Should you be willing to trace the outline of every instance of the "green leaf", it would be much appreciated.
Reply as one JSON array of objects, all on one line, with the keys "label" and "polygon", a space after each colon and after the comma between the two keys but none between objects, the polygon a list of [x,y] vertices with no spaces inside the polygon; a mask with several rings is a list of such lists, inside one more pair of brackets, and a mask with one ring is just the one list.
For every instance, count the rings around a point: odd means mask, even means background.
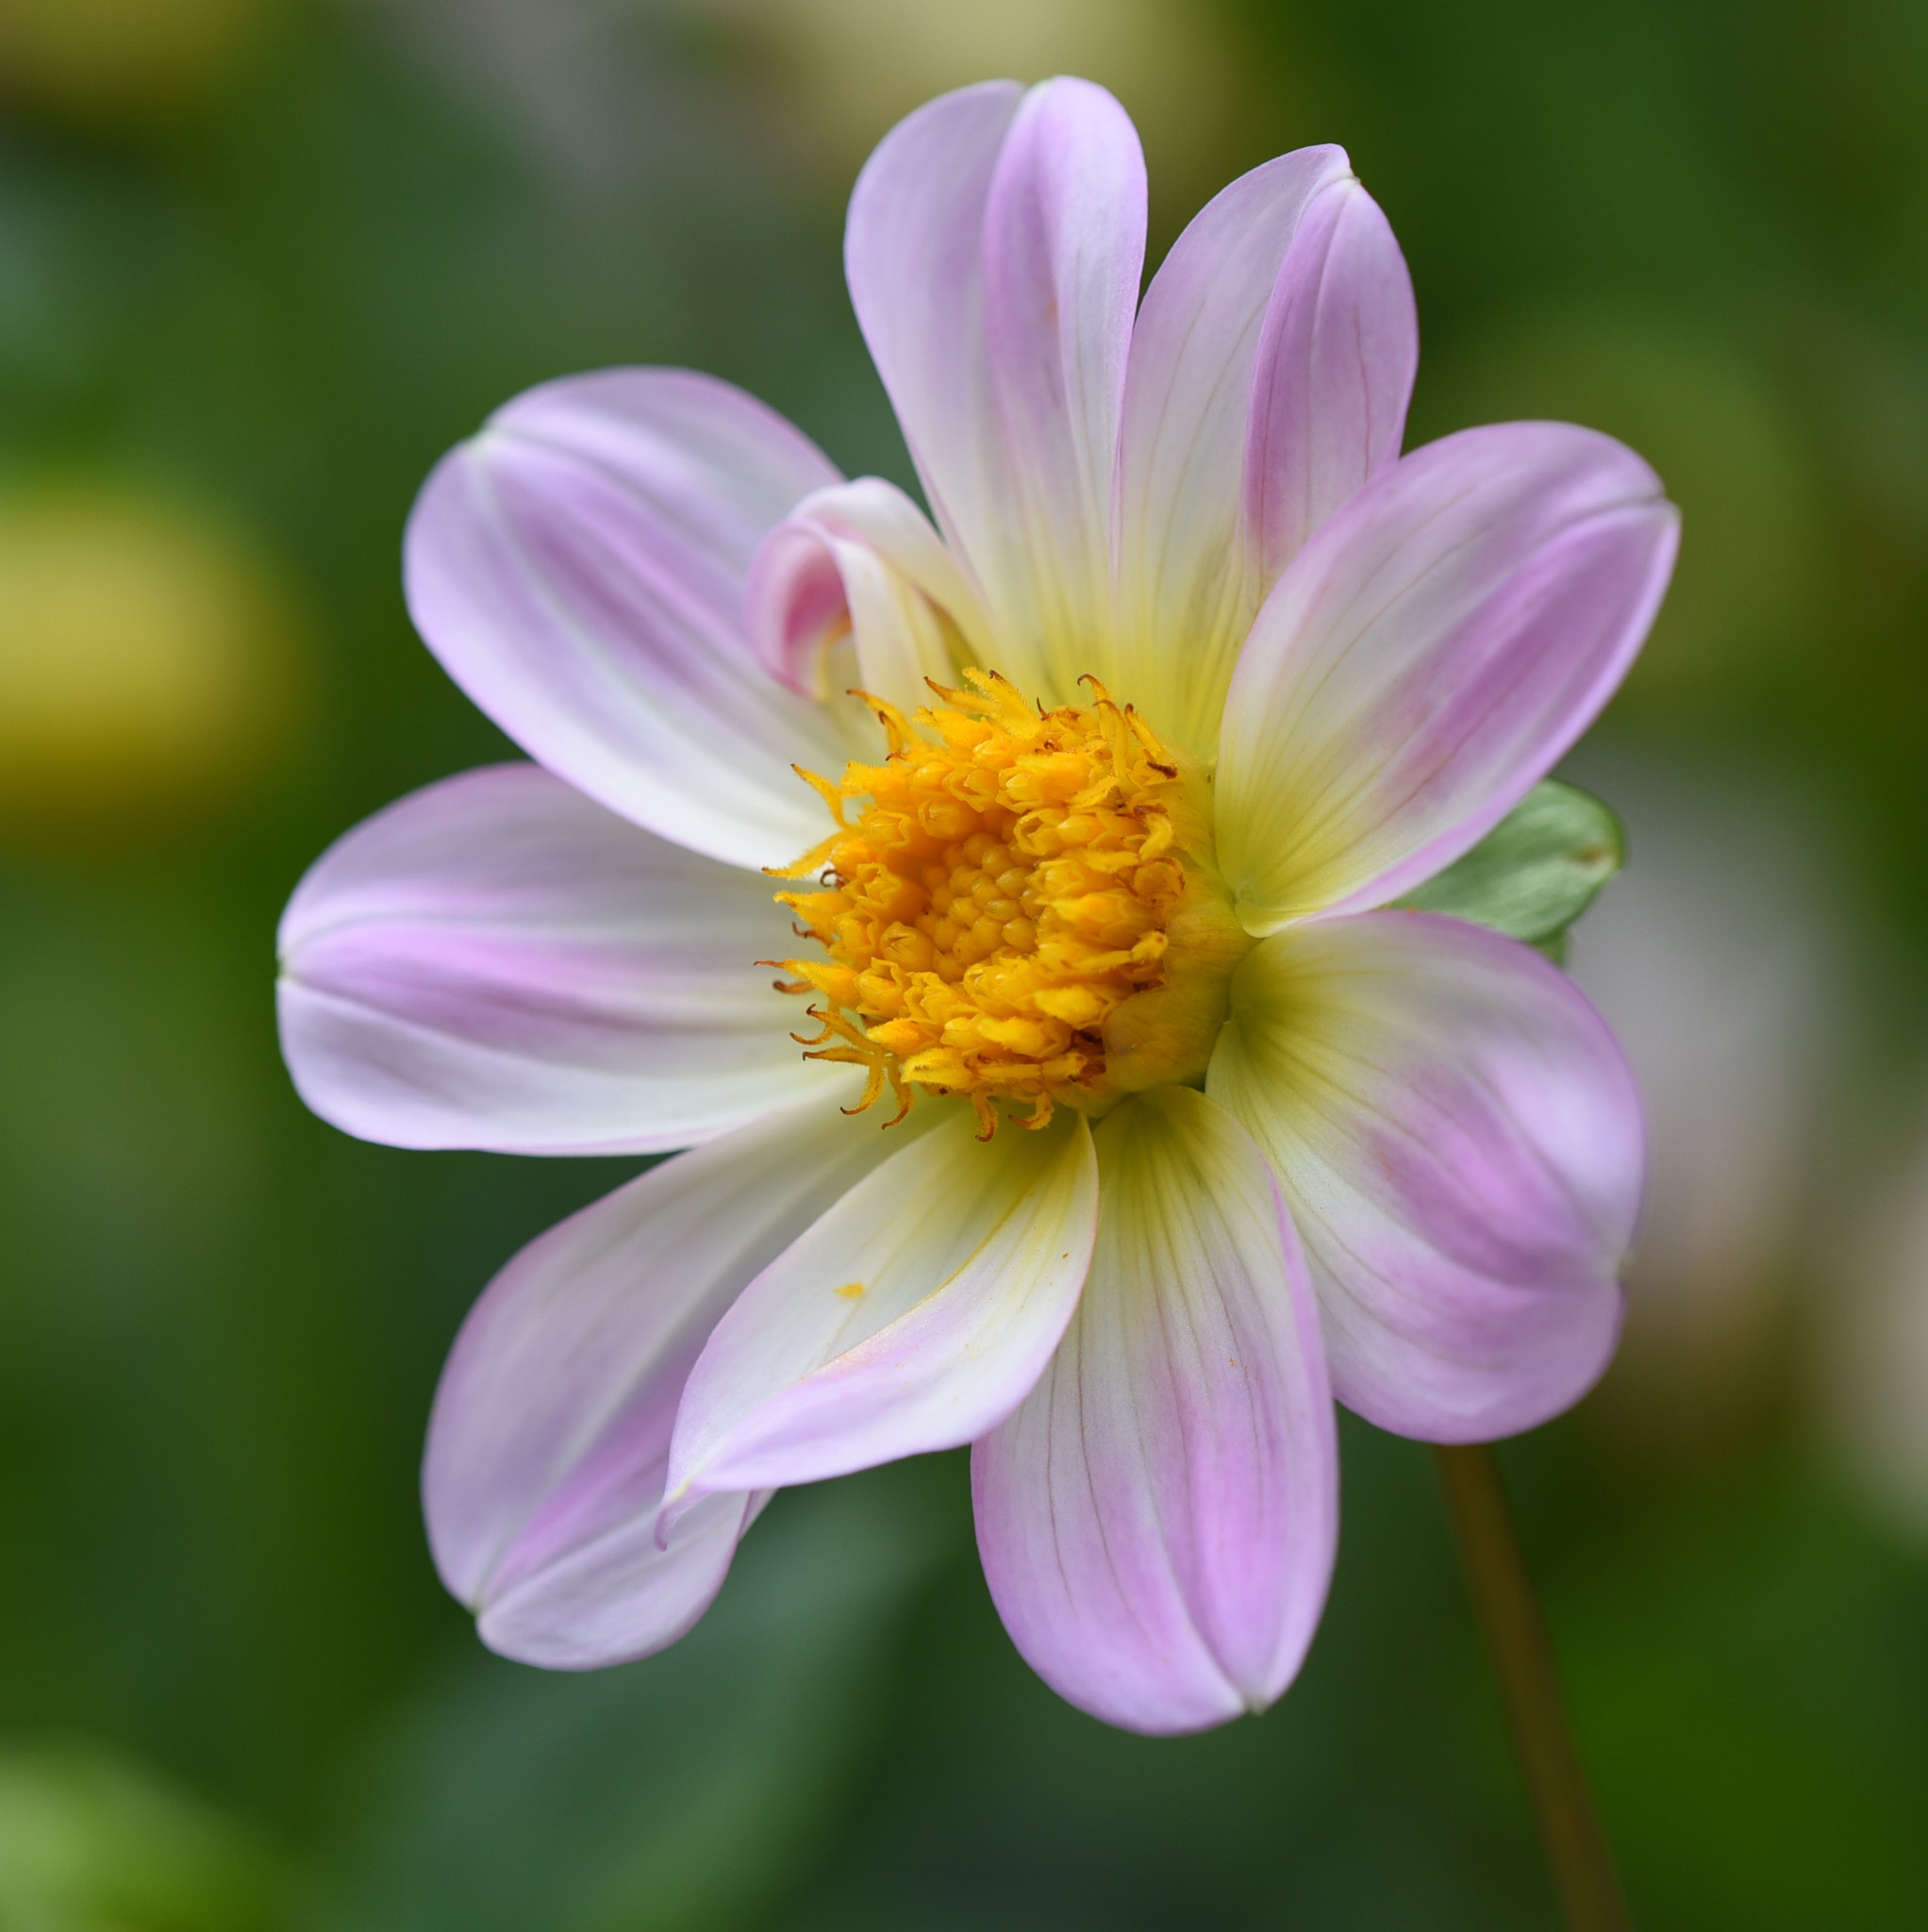
[{"label": "green leaf", "polygon": [[1478,924],[1536,945],[1558,962],[1564,957],[1566,932],[1625,861],[1625,834],[1617,814],[1593,795],[1559,780],[1544,780],[1472,850],[1395,904],[1404,908],[1443,914]]}]

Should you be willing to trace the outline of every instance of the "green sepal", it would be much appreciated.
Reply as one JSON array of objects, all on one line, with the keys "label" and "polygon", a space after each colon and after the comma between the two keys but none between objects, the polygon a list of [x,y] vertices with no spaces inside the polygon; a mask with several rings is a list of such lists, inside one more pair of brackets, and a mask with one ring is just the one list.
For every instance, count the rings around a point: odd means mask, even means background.
[{"label": "green sepal", "polygon": [[1402,908],[1449,915],[1497,930],[1536,946],[1557,963],[1564,962],[1567,932],[1625,860],[1625,834],[1618,815],[1592,794],[1558,780],[1543,781],[1477,845],[1453,864],[1393,904]]}]

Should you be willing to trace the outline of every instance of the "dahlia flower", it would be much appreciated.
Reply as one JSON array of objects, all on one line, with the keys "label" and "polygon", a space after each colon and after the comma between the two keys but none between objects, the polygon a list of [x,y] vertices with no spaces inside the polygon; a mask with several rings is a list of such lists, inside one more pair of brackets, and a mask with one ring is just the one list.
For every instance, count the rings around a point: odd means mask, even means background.
[{"label": "dahlia flower", "polygon": [[1643,1163],[1638,1103],[1619,1049],[1581,992],[1533,949],[1469,922],[1393,906],[1494,828],[1575,740],[1624,674],[1664,592],[1676,523],[1650,469],[1613,440],[1557,423],[1491,425],[1399,453],[1418,347],[1409,277],[1387,223],[1335,146],[1295,151],[1238,179],[1195,218],[1139,300],[1146,185],[1136,132],[1108,93],[1067,79],[967,88],[912,114],[862,170],[848,214],[847,279],[932,513],[883,480],[846,481],[803,434],[731,386],[682,370],[622,369],[545,384],[509,403],[430,475],[406,536],[406,589],[419,631],[460,687],[532,757],[429,785],[343,837],[298,887],[281,930],[284,1051],[306,1101],[346,1131],[394,1145],[549,1154],[680,1152],[531,1243],[491,1283],[457,1341],[434,1406],[424,1481],[438,1566],[494,1649],[540,1665],[587,1668],[652,1653],[694,1624],[773,1491],[967,1442],[989,1588],[1020,1650],[1065,1698],[1121,1726],[1176,1733],[1264,1707],[1293,1678],[1322,1607],[1337,1539],[1336,1397],[1384,1428],[1448,1443],[1525,1429],[1573,1402],[1613,1350]]}]

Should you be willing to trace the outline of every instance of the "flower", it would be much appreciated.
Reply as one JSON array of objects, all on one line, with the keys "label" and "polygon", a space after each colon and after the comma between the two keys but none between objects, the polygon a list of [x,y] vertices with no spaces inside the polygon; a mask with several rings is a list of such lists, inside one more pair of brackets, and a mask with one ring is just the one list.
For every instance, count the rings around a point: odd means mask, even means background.
[{"label": "flower", "polygon": [[881,480],[845,481],[802,435],[739,391],[684,371],[620,370],[547,384],[511,402],[430,476],[407,531],[407,589],[420,631],[461,687],[537,759],[433,784],[348,834],[301,883],[283,923],[282,1038],[300,1092],[347,1131],[396,1144],[556,1154],[685,1150],[532,1242],[491,1283],[459,1336],[435,1401],[424,1483],[436,1560],[493,1648],[538,1664],[582,1668],[646,1655],[685,1632],[715,1595],[741,1533],[773,1490],[968,1441],[985,1573],[1019,1649],[1074,1705],[1144,1732],[1193,1730],[1271,1702],[1295,1674],[1324,1601],[1338,1524],[1333,1394],[1383,1427],[1447,1442],[1524,1429],[1573,1402],[1612,1353],[1643,1160],[1638,1105],[1620,1051],[1583,994],[1530,948],[1456,919],[1388,907],[1480,841],[1576,739],[1625,672],[1664,591],[1676,524],[1649,468],[1610,439],[1560,424],[1500,425],[1398,454],[1417,352],[1410,286],[1390,229],[1336,147],[1290,153],[1235,182],[1196,217],[1139,303],[1146,188],[1135,131],[1108,93],[1063,79],[972,87],[930,102],[885,139],[855,188],[846,240],[850,290],[937,521]]}]

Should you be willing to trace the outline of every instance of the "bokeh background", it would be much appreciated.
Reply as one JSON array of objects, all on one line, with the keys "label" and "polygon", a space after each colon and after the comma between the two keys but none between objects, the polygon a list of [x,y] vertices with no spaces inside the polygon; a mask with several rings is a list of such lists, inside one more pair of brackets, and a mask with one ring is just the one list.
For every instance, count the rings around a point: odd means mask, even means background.
[{"label": "bokeh background", "polygon": [[1555,1921],[1423,1448],[1347,1426],[1343,1548],[1330,1610],[1301,1682],[1268,1717],[1180,1743],[1116,1735],[1055,1702],[1010,1650],[977,1575],[958,1457],[779,1498],[700,1632],[664,1657],[593,1677],[549,1677],[487,1657],[432,1577],[416,1516],[415,1464],[437,1365],[472,1296],[521,1242],[636,1165],[402,1154],[351,1142],[303,1112],[278,1066],[270,1005],[274,916],[324,843],[396,793],[507,750],[411,637],[396,581],[401,522],[431,461],[518,388],[619,361],[690,363],[740,381],[802,422],[847,471],[910,476],[839,284],[840,205],[874,138],[927,93],[988,75],[1080,71],[1111,84],[1140,122],[1154,178],[1154,257],[1220,182],[1293,144],[1343,142],[1408,249],[1426,339],[1413,439],[1503,416],[1559,414],[1619,432],[1656,461],[1687,516],[1678,585],[1640,669],[1569,769],[1622,808],[1635,858],[1577,936],[1574,968],[1625,1033],[1650,1094],[1658,1166],[1622,1359],[1579,1412],[1504,1452],[1608,1827],[1647,1932],[1786,1932],[1928,1925],[1928,11],[1915,0],[0,0],[0,1932],[1113,1932],[1113,1928],[1549,1928]]}]

